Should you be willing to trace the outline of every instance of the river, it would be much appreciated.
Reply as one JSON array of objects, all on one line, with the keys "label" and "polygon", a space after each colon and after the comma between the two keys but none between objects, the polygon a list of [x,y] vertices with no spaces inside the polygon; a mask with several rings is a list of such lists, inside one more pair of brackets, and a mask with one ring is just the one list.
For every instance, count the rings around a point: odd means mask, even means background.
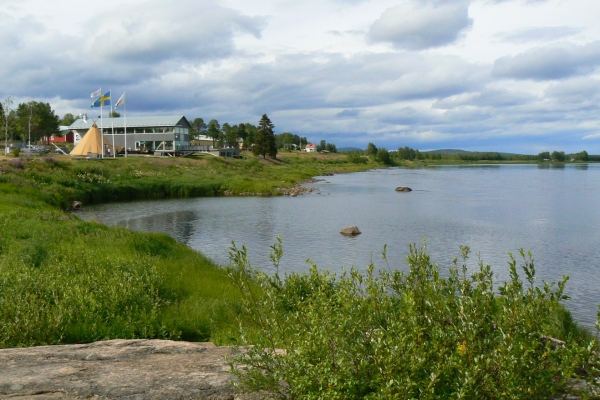
[{"label": "river", "polygon": [[[86,208],[77,214],[87,220],[93,219],[109,225],[117,225],[137,230],[165,232],[223,265],[228,264],[227,250],[233,240],[239,245],[246,244],[252,264],[268,272],[274,271],[269,260],[270,245],[276,242],[278,233],[282,236],[284,255],[280,265],[280,272],[307,271],[309,258],[320,267],[338,272],[353,266],[363,271],[371,261],[379,268],[387,267],[381,258],[382,246],[387,245],[388,262],[392,268],[407,269],[405,262],[409,243],[422,244],[425,237],[433,261],[445,270],[460,253],[459,245],[469,245],[472,251],[469,266],[476,269],[479,254],[484,263],[492,265],[497,284],[508,277],[508,252],[518,255],[518,248],[532,251],[535,262],[538,282],[560,280],[563,274],[570,277],[566,292],[572,299],[566,303],[577,321],[593,328],[600,299],[600,164],[544,165],[506,165],[446,166],[415,168],[394,168],[317,178],[322,180],[311,185],[319,190],[299,197],[232,197],[181,199],[107,204]],[[355,237],[339,235],[341,227],[357,225],[363,234]],[[395,186],[407,185],[414,190],[408,193],[395,192]]]}]

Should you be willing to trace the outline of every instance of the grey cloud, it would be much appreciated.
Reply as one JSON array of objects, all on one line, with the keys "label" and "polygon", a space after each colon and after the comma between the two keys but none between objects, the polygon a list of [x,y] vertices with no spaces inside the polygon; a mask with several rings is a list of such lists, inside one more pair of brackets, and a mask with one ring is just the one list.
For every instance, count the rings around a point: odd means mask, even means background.
[{"label": "grey cloud", "polygon": [[534,27],[513,32],[495,35],[498,39],[505,42],[514,43],[541,42],[548,42],[576,35],[584,31],[580,28],[565,26],[556,26],[554,27]]},{"label": "grey cloud", "polygon": [[437,2],[407,3],[387,9],[378,20],[373,23],[367,36],[367,40],[372,43],[386,42],[392,44],[395,48],[413,50],[420,50],[435,47],[445,46],[454,42],[472,26],[473,21],[469,17],[468,13],[469,1],[458,1],[454,2]]},{"label": "grey cloud", "polygon": [[[186,0],[173,7],[165,8],[166,1],[150,1],[140,10],[128,10],[108,16],[96,17],[87,25],[89,42],[82,38],[63,34],[31,16],[16,18],[0,13],[0,53],[4,55],[0,66],[0,76],[12,77],[0,90],[0,95],[58,97],[65,99],[75,99],[89,94],[89,86],[113,87],[151,82],[168,73],[185,70],[192,64],[208,63],[229,56],[236,51],[233,44],[233,36],[240,32],[246,32],[259,37],[263,19],[246,17],[234,11],[216,5],[209,0],[199,1]],[[127,18],[134,15],[136,20]]]},{"label": "grey cloud", "polygon": [[528,92],[513,90],[491,88],[484,88],[481,92],[465,93],[458,96],[449,97],[435,101],[432,106],[434,108],[447,110],[451,110],[463,107],[483,107],[502,108],[520,106],[540,100],[539,98]]},{"label": "grey cloud", "polygon": [[496,60],[493,69],[493,75],[497,77],[519,79],[544,80],[560,79],[572,76],[590,74],[600,65],[600,40],[581,46],[570,44],[564,44],[532,49],[515,56],[506,56]]},{"label": "grey cloud", "polygon": [[550,99],[566,106],[572,104],[579,106],[584,104],[591,105],[596,108],[598,103],[600,100],[600,80],[589,77],[577,77],[563,81],[560,81],[552,85],[545,91],[545,95]]},{"label": "grey cloud", "polygon": [[234,51],[233,37],[237,33],[247,33],[259,38],[265,23],[263,18],[245,16],[236,11],[219,6],[213,0],[187,0],[178,2],[175,8],[169,0],[153,0],[122,13],[118,16],[105,17],[98,26],[91,24],[89,34],[91,38],[86,45],[88,51],[102,58],[123,61],[154,63],[175,58],[187,60],[202,61],[230,56]]},{"label": "grey cloud", "polygon": [[336,117],[342,118],[347,117],[356,117],[360,114],[360,110],[356,109],[344,109],[344,110],[336,114]]}]

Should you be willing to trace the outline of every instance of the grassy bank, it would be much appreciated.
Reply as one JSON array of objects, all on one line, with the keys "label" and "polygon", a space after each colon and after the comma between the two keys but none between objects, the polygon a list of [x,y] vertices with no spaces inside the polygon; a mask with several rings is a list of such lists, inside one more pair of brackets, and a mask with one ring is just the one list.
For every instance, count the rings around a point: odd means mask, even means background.
[{"label": "grassy bank", "polygon": [[290,187],[312,176],[329,173],[363,170],[378,164],[355,164],[347,162],[344,156],[334,155],[324,158],[306,155],[298,157],[285,157],[280,161],[263,161],[253,157],[243,160],[222,159],[210,156],[182,159],[131,158],[99,161],[74,160],[63,156],[34,158],[0,158],[0,322],[0,347],[83,342],[112,338],[164,338],[213,341],[226,344],[234,340],[241,303],[238,292],[234,289],[224,271],[200,254],[164,235],[134,232],[83,221],[66,211],[75,199],[85,204],[130,199],[220,195],[227,194],[277,195],[279,187]]}]

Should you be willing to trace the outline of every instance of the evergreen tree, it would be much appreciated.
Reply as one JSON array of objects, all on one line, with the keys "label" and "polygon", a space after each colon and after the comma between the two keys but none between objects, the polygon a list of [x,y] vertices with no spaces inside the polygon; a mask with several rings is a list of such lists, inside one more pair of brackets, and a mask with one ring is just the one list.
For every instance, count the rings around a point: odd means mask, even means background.
[{"label": "evergreen tree", "polygon": [[265,113],[259,122],[258,130],[255,135],[255,140],[253,150],[254,155],[262,155],[264,160],[267,155],[272,158],[275,158],[277,154],[277,149],[274,131],[274,125]]}]

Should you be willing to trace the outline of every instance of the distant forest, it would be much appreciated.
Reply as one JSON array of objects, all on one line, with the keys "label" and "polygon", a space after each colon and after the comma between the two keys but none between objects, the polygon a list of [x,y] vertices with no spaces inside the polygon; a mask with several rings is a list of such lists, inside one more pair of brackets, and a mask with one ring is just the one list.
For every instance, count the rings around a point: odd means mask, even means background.
[{"label": "distant forest", "polygon": [[396,150],[389,150],[382,147],[378,148],[375,144],[369,143],[366,150],[353,150],[347,153],[355,158],[357,162],[364,155],[372,157],[381,162],[388,164],[394,164],[401,161],[438,160],[475,162],[476,161],[526,161],[549,162],[563,162],[578,161],[582,162],[593,161],[600,161],[600,155],[590,155],[584,150],[578,153],[566,154],[564,151],[542,152],[536,155],[528,155],[494,152],[471,152],[460,150],[453,150],[447,149],[423,152],[407,147],[400,147]]}]

